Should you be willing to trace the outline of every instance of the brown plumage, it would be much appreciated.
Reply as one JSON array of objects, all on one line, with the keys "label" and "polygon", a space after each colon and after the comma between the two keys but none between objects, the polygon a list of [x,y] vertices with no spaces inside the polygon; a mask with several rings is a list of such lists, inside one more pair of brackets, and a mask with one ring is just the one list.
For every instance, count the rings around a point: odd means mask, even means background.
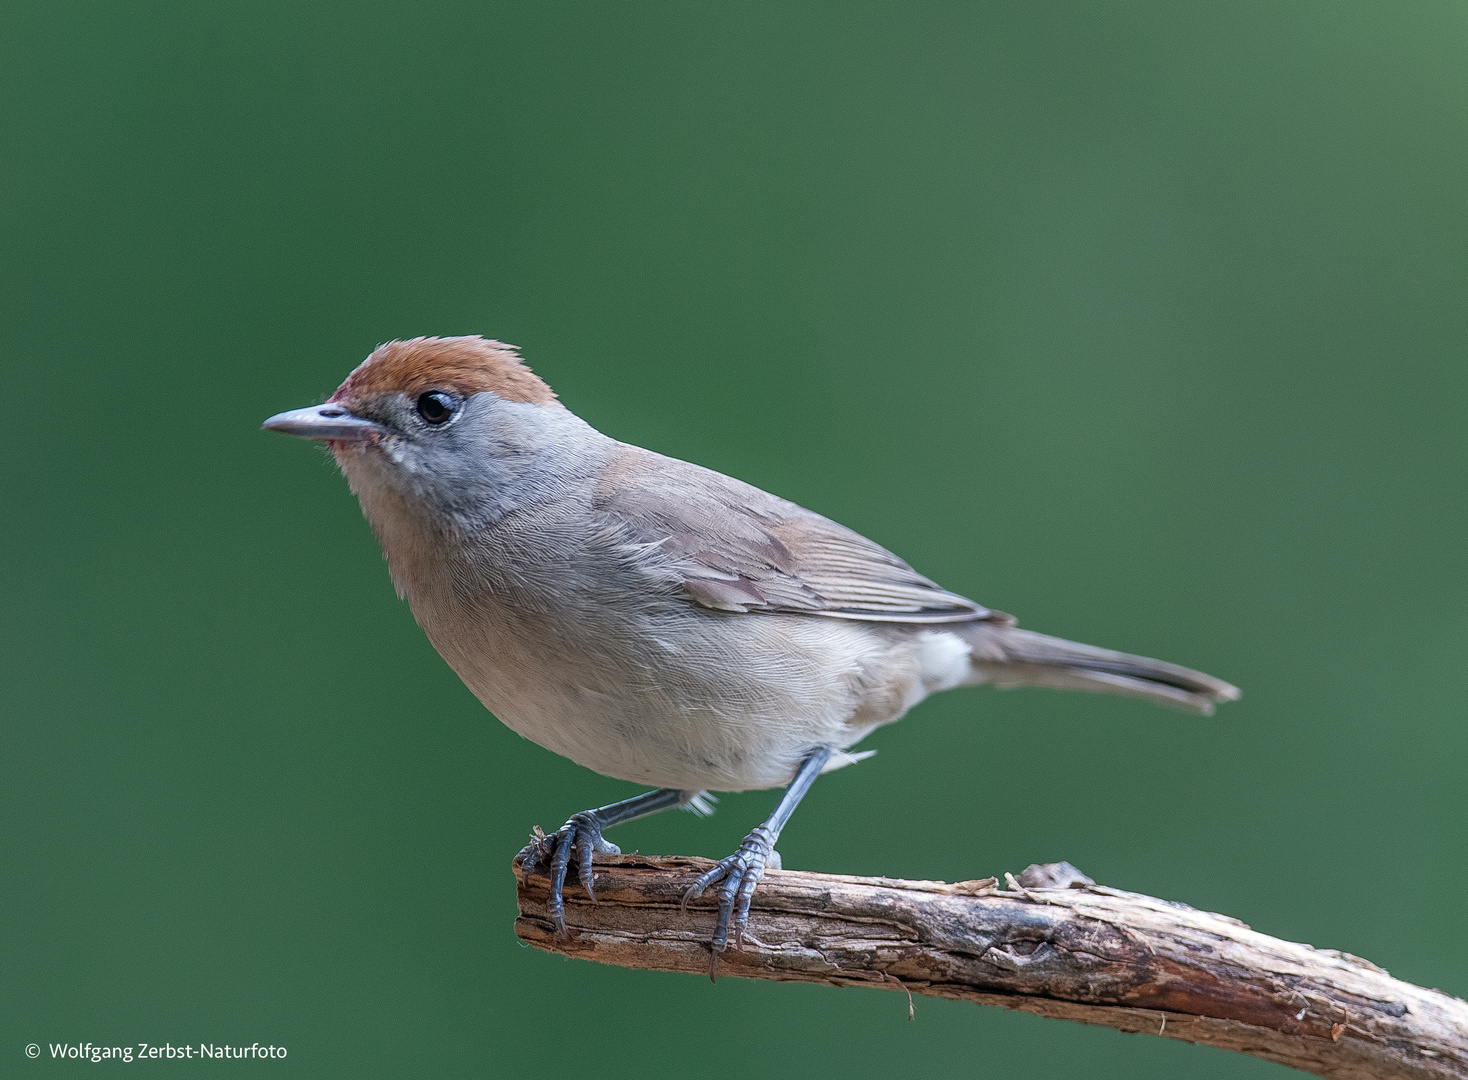
[{"label": "brown plumage", "polygon": [[343,404],[384,393],[401,392],[411,398],[432,390],[448,390],[465,397],[488,391],[505,400],[542,405],[558,404],[556,394],[519,358],[518,347],[478,336],[440,338],[428,337],[392,341],[378,347],[352,372],[329,400]]}]

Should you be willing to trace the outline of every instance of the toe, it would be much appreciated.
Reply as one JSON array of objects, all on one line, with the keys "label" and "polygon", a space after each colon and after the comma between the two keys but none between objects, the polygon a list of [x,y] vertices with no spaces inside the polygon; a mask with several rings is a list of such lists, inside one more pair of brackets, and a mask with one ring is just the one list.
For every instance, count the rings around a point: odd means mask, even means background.
[{"label": "toe", "polygon": [[576,838],[576,853],[578,865],[578,877],[589,899],[595,904],[593,870],[593,856],[594,846],[593,839],[590,833],[584,830],[578,830]]},{"label": "toe", "polygon": [[515,858],[526,873],[532,872],[541,860],[544,854],[545,838],[538,826],[531,842],[521,849]]},{"label": "toe", "polygon": [[730,921],[735,906],[736,900],[744,875],[743,868],[741,867],[736,871],[730,872],[719,892],[719,913],[715,931],[712,941],[713,948],[717,951],[722,951],[727,945],[728,933]]},{"label": "toe", "polygon": [[556,926],[558,933],[565,934],[566,930],[564,915],[564,885],[568,870],[572,846],[570,838],[557,833],[559,839],[551,863],[551,878],[547,909]]},{"label": "toe", "polygon": [[753,868],[745,874],[739,888],[735,901],[734,922],[733,922],[736,947],[741,944],[746,930],[753,893],[763,875],[763,868]]},{"label": "toe", "polygon": [[692,900],[701,897],[708,888],[722,878],[727,871],[727,865],[731,860],[725,859],[703,874],[694,882],[684,894],[680,907],[681,911],[686,914],[688,903]]}]

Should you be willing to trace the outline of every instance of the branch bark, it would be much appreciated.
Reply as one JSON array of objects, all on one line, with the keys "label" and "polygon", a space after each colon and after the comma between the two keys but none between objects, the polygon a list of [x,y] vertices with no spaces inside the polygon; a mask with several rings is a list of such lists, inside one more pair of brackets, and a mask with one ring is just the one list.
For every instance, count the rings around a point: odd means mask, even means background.
[{"label": "branch bark", "polygon": [[545,914],[548,880],[542,871],[526,876],[518,865],[519,937],[543,950],[630,968],[877,987],[976,1002],[1242,1052],[1334,1080],[1468,1080],[1468,1003],[1393,978],[1375,965],[1348,954],[1270,938],[1229,917],[1092,883],[1067,863],[1032,866],[1018,878],[947,883],[770,870],[757,889],[743,945],[713,957],[709,948],[715,902],[707,896],[680,913],[682,893],[713,862],[695,857],[599,856],[595,869],[596,904],[569,882],[566,891],[567,936],[558,937]]}]

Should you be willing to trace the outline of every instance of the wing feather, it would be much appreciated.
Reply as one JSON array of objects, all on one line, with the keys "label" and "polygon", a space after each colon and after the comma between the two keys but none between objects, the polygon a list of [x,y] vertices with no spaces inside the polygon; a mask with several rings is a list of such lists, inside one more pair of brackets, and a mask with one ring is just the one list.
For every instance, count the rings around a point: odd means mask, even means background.
[{"label": "wing feather", "polygon": [[935,584],[886,549],[827,518],[720,473],[628,445],[603,475],[593,500],[593,512],[598,516],[599,542],[636,555],[641,570],[706,609],[731,612],[795,613],[845,619],[915,623],[961,622],[1007,618]]}]

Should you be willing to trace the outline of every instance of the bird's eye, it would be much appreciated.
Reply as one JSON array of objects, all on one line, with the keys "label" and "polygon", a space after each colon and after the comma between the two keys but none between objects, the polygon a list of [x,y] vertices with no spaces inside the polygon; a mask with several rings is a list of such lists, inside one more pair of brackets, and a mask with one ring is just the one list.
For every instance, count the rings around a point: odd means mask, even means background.
[{"label": "bird's eye", "polygon": [[417,400],[416,409],[423,420],[432,425],[439,425],[451,418],[457,403],[453,396],[440,390],[423,393]]}]

